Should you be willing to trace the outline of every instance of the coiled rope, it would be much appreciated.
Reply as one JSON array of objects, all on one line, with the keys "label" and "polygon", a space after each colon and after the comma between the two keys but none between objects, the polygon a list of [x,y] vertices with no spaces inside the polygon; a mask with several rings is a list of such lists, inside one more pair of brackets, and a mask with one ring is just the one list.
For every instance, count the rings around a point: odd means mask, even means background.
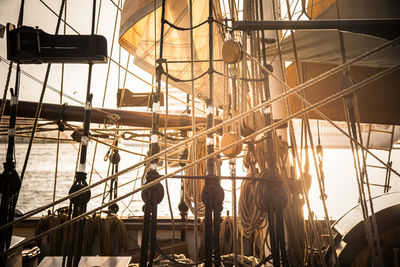
[{"label": "coiled rope", "polygon": [[[192,213],[195,214],[195,206],[197,206],[197,216],[203,217],[205,209],[204,210],[204,205],[201,200],[201,193],[204,187],[205,182],[202,178],[201,180],[195,179],[184,179],[184,199],[185,203]],[[202,158],[207,155],[206,148],[206,141],[204,137],[192,143],[189,149],[189,162],[194,162],[194,154],[196,157],[195,161]],[[198,163],[195,168],[189,168],[185,170],[185,175],[204,175],[206,170],[206,161],[201,161],[203,162]],[[195,154],[193,152],[195,149]]]}]

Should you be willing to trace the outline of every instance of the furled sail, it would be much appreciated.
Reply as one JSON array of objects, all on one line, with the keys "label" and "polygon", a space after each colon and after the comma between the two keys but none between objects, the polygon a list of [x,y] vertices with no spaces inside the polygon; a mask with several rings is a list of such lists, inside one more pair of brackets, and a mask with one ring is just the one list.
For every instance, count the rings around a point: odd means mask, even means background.
[{"label": "furled sail", "polygon": [[[400,112],[400,106],[398,100],[400,97],[399,83],[400,85],[400,71],[396,71],[365,86],[357,92],[357,99],[360,116],[360,121],[364,123],[371,123],[396,125],[400,125],[400,119],[398,115]],[[337,73],[309,87],[305,91],[306,98],[311,103],[315,103],[322,100],[328,96],[335,94],[339,91],[339,85],[342,78],[342,73]],[[312,63],[304,63],[300,65],[300,71],[303,75],[305,81],[309,80],[335,67],[335,65]],[[338,99],[319,108],[329,119],[336,121],[345,121],[345,116],[343,110],[343,101]],[[378,69],[358,66],[351,68],[350,72],[352,77],[358,82],[370,77],[378,73],[384,69]],[[295,65],[293,64],[287,68],[287,82],[290,87],[294,87],[299,84],[297,80],[297,71]],[[296,112],[302,109],[302,102],[294,96],[291,96],[290,101],[292,112]],[[314,112],[309,112],[310,119],[322,119],[319,115]]]},{"label": "furled sail", "polygon": [[[341,49],[337,30],[299,30],[295,32],[298,57],[300,61],[305,62],[336,64],[342,64],[341,53]],[[400,1],[394,0],[366,0],[362,1],[354,0],[339,1],[340,19],[362,19],[385,18],[400,18]],[[372,36],[348,32],[343,32],[344,48],[346,54],[346,58],[350,60],[386,42],[385,39]],[[383,50],[357,63],[354,65],[378,68],[387,68],[400,63],[400,46],[394,46]],[[308,1],[309,4],[307,13],[314,19],[337,19],[336,1],[327,0],[321,1]],[[282,56],[285,61],[295,61],[294,56],[291,36],[284,38],[281,46],[282,52]],[[267,47],[267,54],[270,59],[276,58],[277,50],[275,43]]]},{"label": "furled sail", "polygon": [[[152,1],[150,0],[126,0],[124,5],[121,17],[121,22],[119,40],[120,45],[134,56],[134,63],[144,70],[155,75],[155,59],[159,58],[159,48],[161,17],[161,0]],[[177,79],[168,79],[169,83],[181,90],[191,93],[191,59],[190,30],[183,31],[175,29],[166,24],[165,29],[163,51],[163,58],[167,60],[168,64],[168,70],[164,67],[164,71],[168,71],[168,74]],[[209,98],[209,81],[207,73],[209,66],[209,31],[208,22],[193,29],[194,71],[194,77],[198,77],[204,74],[201,78],[195,80],[195,96],[201,99]],[[222,37],[218,28],[218,24],[213,23],[214,37],[214,70],[220,73],[214,75],[214,105],[221,105],[223,102],[223,77],[219,75],[223,73],[223,63],[221,60]],[[170,0],[166,2],[166,8],[165,17],[167,21],[177,26],[184,28],[190,28],[190,12],[189,1],[185,0]],[[199,1],[193,1],[193,26],[198,25],[208,20],[208,1]],[[214,1],[214,10],[217,15],[221,13],[218,1]]]},{"label": "furled sail", "polygon": [[[338,30],[321,30],[303,31],[295,31],[296,49],[300,63],[300,71],[304,82],[319,75],[342,63],[341,47]],[[398,88],[400,80],[400,70],[365,86],[357,92],[357,100],[361,122],[381,124],[400,124],[397,114],[400,112],[400,107],[397,100],[400,95]],[[339,1],[341,19],[400,18],[400,2],[396,0],[384,0],[380,1],[372,0],[359,1],[353,0]],[[400,60],[400,46],[396,45],[385,49],[351,66],[350,74],[357,83],[376,74],[384,69],[399,64]],[[372,36],[348,32],[343,32],[343,37],[345,54],[348,61],[386,42],[387,40]],[[306,98],[311,103],[315,103],[339,91],[342,74],[337,73],[306,89]],[[308,1],[307,14],[313,19],[337,19],[336,0],[323,0],[321,1]],[[320,110],[332,120],[339,121],[345,120],[343,101],[339,99],[321,107]],[[284,38],[282,45],[282,56],[285,61],[294,61],[294,50],[291,36]],[[287,70],[288,85],[293,87],[299,84],[296,67],[293,63]],[[291,96],[290,101],[292,113],[302,109],[302,102],[297,98]],[[268,46],[268,55],[272,57],[277,54],[276,44]],[[321,119],[315,112],[310,112],[310,118]]]}]

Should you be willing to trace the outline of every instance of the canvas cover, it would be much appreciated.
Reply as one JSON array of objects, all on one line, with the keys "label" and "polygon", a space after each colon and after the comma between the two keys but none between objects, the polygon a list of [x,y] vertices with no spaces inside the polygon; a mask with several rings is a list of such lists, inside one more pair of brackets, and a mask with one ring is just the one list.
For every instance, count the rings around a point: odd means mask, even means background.
[{"label": "canvas cover", "polygon": [[[159,47],[161,19],[161,0],[152,1],[146,0],[126,0],[122,11],[119,41],[120,45],[128,51],[134,56],[134,63],[144,70],[152,74],[155,74],[155,61],[159,56]],[[181,80],[191,80],[191,62],[190,31],[179,31],[170,27],[169,25],[165,25],[163,58],[168,60],[168,74]],[[194,62],[194,77],[198,77],[209,69],[209,27],[207,22],[205,24],[193,30],[194,46],[194,59],[201,62]],[[189,2],[186,0],[168,0],[166,4],[165,18],[170,22],[180,27],[190,28],[190,15]],[[223,62],[217,60],[222,58],[222,39],[218,25],[214,22],[214,57],[217,61],[214,62],[214,69],[220,73],[223,73]],[[208,19],[208,1],[197,0],[193,2],[193,26],[197,25]],[[213,91],[214,105],[222,105],[224,101],[223,86],[223,76],[214,73]],[[209,97],[209,75],[206,75],[194,82],[196,97],[203,99]],[[191,82],[175,82],[170,79],[167,81],[174,86],[190,94],[191,92]],[[220,8],[217,0],[214,4],[215,14],[220,14]],[[173,63],[179,61],[183,63]]]},{"label": "canvas cover", "polygon": [[[342,63],[338,30],[297,30],[295,36],[298,56],[300,61],[317,63],[338,64]],[[380,18],[400,18],[400,1],[396,0],[343,0],[339,2],[341,19],[357,19]],[[381,38],[356,33],[344,32],[343,36],[347,61],[350,60],[386,42],[386,40]],[[392,66],[400,62],[400,46],[392,46],[355,64],[355,65],[379,68],[384,68]],[[308,3],[307,13],[314,19],[337,19],[336,1],[332,0],[309,0]],[[282,56],[285,61],[294,61],[293,47],[291,37],[289,36],[283,40],[282,47]],[[277,58],[277,49],[275,44],[267,46],[267,54],[270,59]]]},{"label": "canvas cover", "polygon": [[[400,107],[397,100],[400,96],[400,70],[365,86],[357,91],[357,99],[361,122],[368,123],[400,125],[400,121],[397,115],[400,111]],[[295,35],[300,64],[301,73],[306,81],[323,73],[342,63],[338,30],[324,31],[317,31],[296,31]],[[363,1],[347,0],[339,1],[341,18],[351,19],[372,18],[398,18],[400,14],[400,1],[394,0],[367,0]],[[350,67],[350,75],[355,81],[359,82],[376,74],[388,67],[400,64],[400,46],[392,46]],[[386,42],[386,40],[379,38],[355,33],[343,32],[346,58],[350,60]],[[306,89],[306,97],[309,102],[315,103],[339,91],[342,74],[337,73]],[[308,4],[307,13],[314,19],[337,19],[336,0],[327,0],[317,1],[310,0]],[[344,122],[345,118],[342,98],[320,107],[320,110],[332,120]],[[290,35],[283,42],[283,58],[288,61],[294,61],[293,47]],[[287,69],[287,75],[288,85],[293,87],[299,84],[296,67],[293,63]],[[303,109],[299,99],[293,96],[289,101],[293,112]],[[310,112],[310,118],[321,119],[315,112]],[[267,49],[271,53],[276,53],[272,46]]]},{"label": "canvas cover", "polygon": [[[398,99],[400,99],[400,72],[398,70],[365,86],[357,91],[357,100],[361,122],[391,125],[400,125],[400,107]],[[339,72],[309,87],[305,91],[306,99],[312,104],[319,102],[325,98],[338,92],[343,73]],[[342,99],[338,99],[323,106],[318,109],[332,120],[337,121],[345,121],[345,117]],[[300,70],[303,75],[305,80],[309,80],[335,67],[335,65],[312,63],[300,64]],[[385,69],[379,69],[355,66],[350,69],[350,76],[357,82],[364,80],[380,72]],[[296,66],[293,64],[287,68],[287,82],[290,87],[298,86]],[[296,97],[292,95],[289,99],[292,114],[302,109],[302,102]],[[316,112],[310,112],[308,116],[312,119],[322,119]]]}]

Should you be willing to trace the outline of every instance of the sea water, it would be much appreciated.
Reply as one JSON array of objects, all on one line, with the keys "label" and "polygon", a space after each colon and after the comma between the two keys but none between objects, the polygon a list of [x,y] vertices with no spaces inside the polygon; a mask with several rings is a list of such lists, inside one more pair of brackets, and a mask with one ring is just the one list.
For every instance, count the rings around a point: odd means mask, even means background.
[{"label": "sea water", "polygon": [[[52,202],[54,188],[56,188],[55,200],[67,195],[72,184],[75,172],[78,152],[78,144],[61,143],[59,147],[59,157],[58,164],[56,163],[57,143],[33,143],[17,206],[22,211],[26,212]],[[325,177],[325,184],[327,197],[326,201],[330,219],[337,219],[358,203],[358,192],[352,154],[350,149],[325,149],[323,166]],[[110,148],[103,145],[98,145],[94,162],[93,176],[88,175],[87,181],[96,182],[106,177],[109,164],[104,159]],[[143,215],[142,208],[143,204],[140,192],[119,201],[119,214],[128,217]],[[119,185],[129,183],[118,189],[118,197],[128,193],[142,185],[143,168],[132,171],[119,177],[118,181]],[[315,215],[320,219],[325,217],[321,202],[319,188],[315,173],[315,166],[311,164],[310,172],[313,176],[313,180],[309,195],[310,202]],[[174,218],[180,218],[178,207],[181,197],[181,179],[167,179],[172,210]],[[98,207],[102,204],[102,197],[104,190],[104,184],[91,189],[92,198],[88,204],[88,210]],[[24,142],[15,145],[17,173],[21,173],[28,145]],[[232,185],[230,180],[223,180],[222,185],[225,190],[224,210],[222,215],[226,215],[228,210],[232,210]],[[142,160],[141,156],[134,155],[121,151],[120,171]],[[371,183],[384,184],[385,170],[377,169],[369,169],[369,178]],[[171,217],[167,194],[159,205],[158,215],[164,217]],[[392,152],[393,169],[400,170],[400,153],[397,149]],[[148,150],[147,146],[135,145],[124,147],[141,154],[145,154]],[[392,191],[398,191],[400,187],[400,178],[392,173],[391,178]],[[95,144],[91,141],[88,151],[88,161],[93,162]],[[0,144],[0,161],[4,163],[7,144]],[[383,187],[370,186],[374,196],[383,193]],[[237,170],[237,175],[246,175],[245,171],[238,159]],[[229,168],[226,161],[222,167],[223,175],[229,175]],[[372,151],[386,161],[387,154],[382,151]],[[240,189],[240,181],[237,181],[237,199],[239,199]],[[55,208],[69,206],[67,201],[56,206]],[[86,165],[87,172],[91,173],[91,165]],[[136,182],[127,183],[137,178]],[[164,174],[164,170],[160,170],[160,174]],[[47,214],[46,210],[39,214]],[[164,189],[166,189],[166,185],[163,181]],[[57,166],[57,179],[56,176],[56,164]],[[169,171],[176,170],[170,168]]]}]

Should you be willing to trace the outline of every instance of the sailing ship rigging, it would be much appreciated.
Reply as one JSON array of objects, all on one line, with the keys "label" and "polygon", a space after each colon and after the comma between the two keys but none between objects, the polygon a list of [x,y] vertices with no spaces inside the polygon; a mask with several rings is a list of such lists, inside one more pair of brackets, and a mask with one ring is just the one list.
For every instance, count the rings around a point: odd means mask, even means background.
[{"label": "sailing ship rigging", "polygon": [[[391,181],[400,177],[392,162],[391,151],[398,138],[398,95],[400,51],[400,5],[396,0],[374,1],[334,0],[312,1],[301,0],[301,7],[289,1],[264,0],[244,1],[146,0],[90,1],[90,34],[84,35],[76,30],[67,15],[72,1],[61,0],[58,12],[43,0],[36,1],[57,17],[55,34],[25,24],[29,2],[21,0],[17,26],[6,24],[7,59],[0,57],[8,65],[1,108],[1,122],[7,122],[8,148],[1,177],[0,264],[5,266],[19,256],[19,249],[37,244],[44,258],[40,264],[76,266],[89,263],[91,256],[129,256],[119,260],[142,267],[156,265],[331,266],[394,266],[400,262],[399,245],[399,206],[400,194],[395,192]],[[53,201],[14,218],[18,197],[26,176],[31,148],[40,130],[57,130],[56,178],[62,131],[73,131],[71,139],[79,143],[75,170],[67,195],[57,199],[54,189]],[[333,223],[328,210],[320,123],[328,123],[348,140],[354,162],[354,180],[357,185],[358,206]],[[144,215],[135,222],[141,227],[127,232],[128,221],[118,218],[125,200],[140,193]],[[17,244],[12,244],[12,233],[18,231],[18,225],[48,210],[49,214],[41,217],[34,234]],[[109,147],[106,157],[108,168],[107,175],[95,182],[92,177],[98,143]],[[25,76],[42,84],[39,102],[32,102],[19,99]],[[28,129],[29,142],[22,171],[16,169],[15,135],[26,134]],[[158,218],[162,199],[168,199],[171,218],[167,223],[171,249],[159,245],[165,223]],[[179,208],[181,219],[174,219],[167,179],[181,179]],[[73,97],[64,91],[68,66],[77,65],[72,83],[82,80],[82,92]],[[309,192],[313,179],[318,187],[324,218],[317,221],[310,202]],[[103,37],[100,25],[112,19],[101,17],[103,4],[116,13],[112,38]],[[368,170],[372,158],[387,172],[380,185],[373,183]],[[220,183],[225,179],[231,180],[231,216],[222,214],[227,193]],[[31,69],[47,63],[44,81],[37,79],[24,70],[27,64]],[[48,87],[59,94],[59,104],[44,103],[44,95]],[[138,157],[127,168],[121,168],[121,153],[129,153]],[[54,68],[60,77],[61,90],[50,86],[50,73]],[[127,90],[128,75],[138,85],[148,88],[148,92]],[[121,184],[121,179],[135,169],[141,176]],[[124,142],[149,146],[147,153],[128,146],[124,148]],[[385,159],[378,157],[375,150],[384,144],[389,154]],[[141,185],[121,194],[122,186],[141,180]],[[98,89],[97,73],[102,71],[105,81],[104,92]],[[93,161],[88,169],[90,139],[95,142]],[[112,102],[107,89],[112,79],[117,81]],[[379,197],[371,193],[371,186],[381,186],[385,194]],[[374,132],[388,136],[389,142],[373,139]],[[88,203],[101,195],[101,203],[92,209]],[[63,104],[65,98],[78,102],[81,106]],[[142,70],[136,74],[129,65],[131,61]],[[185,256],[177,255],[183,243],[186,247]],[[181,229],[181,241],[176,241],[176,228]],[[101,186],[105,189],[98,196],[92,192]],[[110,102],[116,103],[116,109],[104,108]],[[26,125],[16,117],[31,118]],[[129,239],[134,239],[135,249],[130,248]],[[122,62],[122,53],[126,53],[126,67]],[[317,125],[317,136],[311,126],[315,121]],[[49,252],[44,237],[48,237]],[[240,182],[240,196],[236,190]],[[344,127],[336,122],[343,121]]]}]

